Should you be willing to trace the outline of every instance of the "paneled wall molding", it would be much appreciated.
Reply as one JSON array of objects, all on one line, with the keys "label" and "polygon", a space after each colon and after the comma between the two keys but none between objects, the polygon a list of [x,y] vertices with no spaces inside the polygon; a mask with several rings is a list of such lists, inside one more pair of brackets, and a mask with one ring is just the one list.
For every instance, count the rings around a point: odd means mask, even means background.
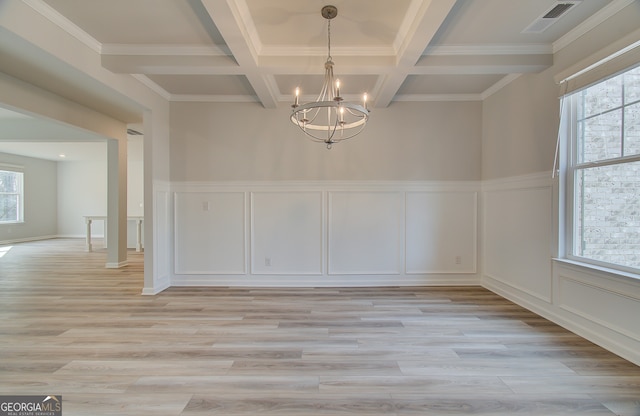
[{"label": "paneled wall molding", "polygon": [[550,176],[544,174],[523,176],[492,182],[483,187],[482,203],[483,207],[482,236],[483,266],[483,284],[490,285],[494,282],[501,282],[505,289],[517,292],[523,296],[534,298],[545,303],[550,303],[552,298],[551,269],[551,259],[554,236],[553,225],[554,189]]},{"label": "paneled wall molding", "polygon": [[563,322],[564,326],[619,355],[640,365],[640,323],[637,319],[637,312],[640,307],[640,282],[599,273],[598,271],[588,271],[563,262],[554,262],[553,272],[554,292],[554,304],[549,308],[554,314],[557,320]]},{"label": "paneled wall molding", "polygon": [[583,280],[579,277],[574,277],[558,274],[556,278],[558,282],[558,299],[557,306],[562,309],[623,335],[640,341],[637,331],[633,331],[622,326],[618,323],[624,321],[624,319],[613,321],[604,319],[593,313],[588,311],[590,305],[572,305],[567,299],[568,292],[578,287],[585,292],[591,292],[595,293],[622,301],[627,301],[631,304],[636,304],[640,303],[640,298],[628,295],[612,288],[606,288],[599,284],[595,285],[589,282]]},{"label": "paneled wall molding", "polygon": [[214,192],[174,192],[174,270],[176,274],[242,275],[247,274],[247,259],[248,235],[246,231],[248,218],[247,209],[247,192],[225,190]]},{"label": "paneled wall molding", "polygon": [[172,285],[279,286],[460,285],[478,284],[477,265],[477,200],[480,182],[314,181],[286,181],[258,182],[182,182],[170,184],[173,203],[173,256]]},{"label": "paneled wall molding", "polygon": [[632,333],[628,336],[613,330],[602,324],[600,318],[592,319],[544,302],[538,301],[498,281],[488,280],[483,277],[482,286],[505,298],[510,300],[555,323],[636,364],[640,366],[640,341],[637,333]]},{"label": "paneled wall molding", "polygon": [[326,236],[324,231],[326,227],[325,196],[323,192],[317,190],[309,191],[271,190],[261,189],[250,194],[250,220],[251,262],[250,273],[254,275],[299,275],[304,276],[323,275],[326,255]]},{"label": "paneled wall molding", "polygon": [[[406,228],[406,240],[405,261],[407,274],[426,274],[467,273],[473,274],[477,273],[478,209],[478,192],[472,191],[459,191],[439,192],[412,190],[405,192],[405,215],[407,223],[412,225]],[[421,241],[417,246],[431,246],[440,248],[434,251],[413,251],[414,244],[408,242]],[[427,213],[441,212],[447,210],[447,214],[444,218],[436,215],[423,215]],[[469,235],[467,230],[474,230],[473,235]],[[465,257],[472,254],[471,258]],[[453,260],[454,266],[450,265]]]},{"label": "paneled wall molding", "polygon": [[606,271],[582,266],[573,262],[553,258],[554,239],[558,238],[554,223],[557,214],[557,179],[552,179],[549,171],[536,174],[486,181],[482,185],[482,261],[481,284],[490,290],[582,336],[635,363],[640,365],[640,322],[636,319],[640,304],[640,280],[614,274]]},{"label": "paneled wall molding", "polygon": [[328,275],[402,275],[402,261],[404,250],[404,206],[403,191],[369,190],[344,190],[328,192]]}]

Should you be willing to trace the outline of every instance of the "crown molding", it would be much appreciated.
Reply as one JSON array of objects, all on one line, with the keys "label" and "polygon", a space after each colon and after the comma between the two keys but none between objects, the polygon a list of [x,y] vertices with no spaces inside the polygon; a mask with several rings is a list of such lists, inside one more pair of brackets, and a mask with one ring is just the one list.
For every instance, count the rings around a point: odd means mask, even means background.
[{"label": "crown molding", "polygon": [[517,73],[515,74],[509,74],[505,76],[500,80],[487,89],[481,94],[482,100],[486,99],[500,90],[514,81],[523,74]]},{"label": "crown molding", "polygon": [[232,54],[227,46],[210,45],[164,45],[142,44],[103,44],[101,50],[102,55],[120,55],[143,56],[229,56]]},{"label": "crown molding", "polygon": [[482,99],[481,94],[398,94],[391,100],[397,102],[445,102],[468,101],[481,101]]},{"label": "crown molding", "polygon": [[[327,47],[305,47],[269,46],[264,46],[261,50],[260,56],[265,57],[287,57],[292,56],[299,57],[301,56],[306,57],[327,56]],[[354,57],[384,57],[397,55],[393,47],[331,47],[331,53],[332,57],[341,56]]]},{"label": "crown molding", "polygon": [[149,88],[168,101],[170,100],[171,96],[165,89],[161,87],[146,76],[147,75],[138,74],[132,74],[131,76]]},{"label": "crown molding", "polygon": [[563,49],[608,19],[628,6],[636,2],[638,0],[614,0],[590,17],[553,43],[553,54]]},{"label": "crown molding", "polygon": [[546,44],[495,44],[491,45],[453,45],[431,46],[426,48],[422,56],[467,56],[490,55],[539,55],[552,54],[553,50],[552,45]]},{"label": "crown molding", "polygon": [[38,13],[47,19],[70,35],[78,40],[97,53],[100,53],[101,49],[101,43],[80,28],[43,1],[41,0],[23,0],[23,2],[32,8]]},{"label": "crown molding", "polygon": [[182,94],[171,94],[170,99],[171,102],[199,102],[222,103],[255,103],[261,101],[256,96],[250,95],[204,95]]}]

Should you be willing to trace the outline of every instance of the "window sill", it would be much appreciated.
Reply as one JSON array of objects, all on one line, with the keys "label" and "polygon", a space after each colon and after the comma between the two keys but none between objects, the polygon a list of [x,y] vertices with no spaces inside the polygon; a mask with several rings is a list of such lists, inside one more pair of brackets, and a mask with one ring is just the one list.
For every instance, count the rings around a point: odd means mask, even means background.
[{"label": "window sill", "polygon": [[575,267],[583,271],[590,272],[596,272],[607,275],[609,277],[617,278],[621,279],[630,280],[635,283],[640,283],[640,274],[624,271],[606,267],[583,262],[564,258],[553,258],[553,261]]}]

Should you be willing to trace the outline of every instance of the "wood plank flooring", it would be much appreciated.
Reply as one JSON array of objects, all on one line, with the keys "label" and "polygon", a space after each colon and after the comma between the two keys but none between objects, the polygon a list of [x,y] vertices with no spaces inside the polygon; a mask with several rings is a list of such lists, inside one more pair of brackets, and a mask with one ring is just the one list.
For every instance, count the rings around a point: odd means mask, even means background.
[{"label": "wood plank flooring", "polygon": [[83,240],[59,239],[0,247],[0,353],[0,394],[62,394],[64,415],[384,415],[640,415],[640,368],[484,289],[476,287],[271,289],[257,288],[172,288],[156,296],[142,296],[142,254],[129,251],[130,266],[122,269],[105,269],[105,251],[84,252]]}]

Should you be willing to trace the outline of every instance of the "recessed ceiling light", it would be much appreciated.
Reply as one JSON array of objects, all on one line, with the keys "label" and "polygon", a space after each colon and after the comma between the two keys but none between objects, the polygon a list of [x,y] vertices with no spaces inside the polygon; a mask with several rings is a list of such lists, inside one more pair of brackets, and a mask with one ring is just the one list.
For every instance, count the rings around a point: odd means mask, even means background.
[{"label": "recessed ceiling light", "polygon": [[66,154],[59,154],[59,157],[62,158],[66,158]]}]

